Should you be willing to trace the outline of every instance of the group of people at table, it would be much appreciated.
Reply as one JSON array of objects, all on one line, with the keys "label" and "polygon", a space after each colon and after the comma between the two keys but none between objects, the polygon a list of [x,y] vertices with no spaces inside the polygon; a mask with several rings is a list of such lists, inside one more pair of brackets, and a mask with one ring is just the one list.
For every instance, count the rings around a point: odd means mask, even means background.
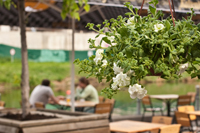
[{"label": "group of people at table", "polygon": [[[145,104],[150,106],[150,111],[155,112],[156,112],[155,108],[152,106],[151,99],[155,99],[162,100],[166,103],[168,112],[167,115],[169,116],[162,116],[152,117],[152,123],[133,121],[125,121],[111,122],[110,125],[110,130],[116,132],[121,132],[134,133],[139,132],[150,131],[154,133],[158,133],[160,130],[160,133],[179,133],[180,129],[180,127],[187,127],[191,133],[194,131],[192,121],[196,121],[196,126],[198,126],[197,117],[200,116],[200,111],[195,111],[194,106],[190,105],[190,99],[189,102],[186,100],[186,96],[170,95],[150,95],[152,96],[147,96],[142,99],[142,102],[144,106],[144,111],[148,111],[148,108],[145,107]],[[36,86],[32,92],[29,101],[32,107],[35,107],[35,103],[40,102],[44,104],[45,105],[49,105],[53,106],[58,109],[61,109],[64,96],[61,96],[55,97],[53,92],[51,88],[50,87],[50,81],[46,79],[42,81],[41,85]],[[99,104],[99,98],[97,90],[93,87],[85,77],[83,77],[79,79],[79,83],[76,87],[76,91],[75,98],[78,101],[89,101],[95,104]],[[178,104],[180,99],[181,100],[182,97],[182,101],[186,106],[181,106],[176,109],[174,119],[178,124],[167,126],[168,125],[172,123],[173,117],[170,117],[171,103],[176,99]],[[93,113],[94,111],[94,106],[91,106],[81,109],[81,111]],[[80,108],[76,108],[77,111],[80,111]],[[66,100],[63,102],[66,103]]]},{"label": "group of people at table", "polygon": [[[36,86],[33,90],[30,97],[29,101],[32,107],[35,107],[35,104],[39,102],[42,103],[47,107],[48,105],[54,108],[61,109],[63,109],[63,101],[65,104],[66,102],[66,101],[64,102],[65,96],[57,96],[56,98],[50,86],[50,80],[46,79],[44,79],[41,84],[41,85]],[[99,99],[97,90],[89,83],[89,80],[84,77],[83,77],[79,79],[79,82],[76,88],[75,100],[80,101],[89,101],[95,104],[97,104],[99,103]],[[83,109],[84,112],[91,112],[91,114],[94,110],[94,107],[88,107]],[[76,108],[76,110],[80,111],[80,108]]]}]

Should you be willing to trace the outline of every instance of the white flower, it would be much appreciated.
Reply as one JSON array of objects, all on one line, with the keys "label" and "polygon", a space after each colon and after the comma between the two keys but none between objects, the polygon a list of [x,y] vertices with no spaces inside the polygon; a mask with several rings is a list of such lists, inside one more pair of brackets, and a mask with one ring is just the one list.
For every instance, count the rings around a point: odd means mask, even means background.
[{"label": "white flower", "polygon": [[114,90],[119,89],[117,83],[118,82],[114,82],[111,86],[112,89]]},{"label": "white flower", "polygon": [[154,31],[157,32],[163,29],[164,29],[164,25],[162,24],[155,24],[154,27]]},{"label": "white flower", "polygon": [[[127,76],[127,74],[123,74],[121,71],[118,75],[117,73],[117,76],[113,78],[113,82],[118,85],[120,87],[124,87],[130,84],[130,77]],[[117,83],[115,83],[115,82],[116,82]]]},{"label": "white flower", "polygon": [[127,25],[135,24],[134,23],[134,16],[130,18],[127,20]]},{"label": "white flower", "polygon": [[115,74],[120,74],[118,73],[123,72],[123,68],[122,70],[121,67],[118,67],[115,62],[113,68]]},{"label": "white flower", "polygon": [[130,76],[135,72],[133,70],[129,70],[126,74],[129,76]]},{"label": "white flower", "polygon": [[96,55],[94,59],[94,60],[96,63],[97,65],[98,63],[98,62],[102,60],[103,56],[102,53],[105,51],[103,49],[99,49],[96,51]]},{"label": "white flower", "polygon": [[138,84],[134,84],[132,87],[130,84],[128,91],[130,93],[130,97],[133,99],[137,98],[141,99],[147,94],[147,90],[146,89],[141,87],[142,86]]},{"label": "white flower", "polygon": [[101,62],[103,62],[102,67],[106,67],[107,65],[107,60],[105,59]]},{"label": "white flower", "polygon": [[[122,69],[122,68],[117,66],[115,62],[114,64],[113,69],[114,70],[114,74],[119,74],[119,73],[124,71],[124,69]],[[129,76],[130,76],[135,72],[133,70],[129,70],[126,74]]]},{"label": "white flower", "polygon": [[185,72],[185,70],[189,67],[189,63],[184,63],[186,64],[181,64],[179,68],[180,71],[176,74],[180,75]]}]

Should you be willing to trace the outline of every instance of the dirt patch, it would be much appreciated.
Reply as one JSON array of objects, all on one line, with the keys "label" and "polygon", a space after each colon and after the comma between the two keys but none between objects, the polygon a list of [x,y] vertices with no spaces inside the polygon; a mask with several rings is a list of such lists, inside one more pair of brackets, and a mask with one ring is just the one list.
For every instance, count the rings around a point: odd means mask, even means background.
[{"label": "dirt patch", "polygon": [[22,114],[15,114],[9,113],[5,115],[0,118],[12,119],[10,120],[26,121],[35,120],[50,119],[54,119],[59,117],[52,116],[48,116],[41,114],[28,114],[26,118],[22,118]]}]

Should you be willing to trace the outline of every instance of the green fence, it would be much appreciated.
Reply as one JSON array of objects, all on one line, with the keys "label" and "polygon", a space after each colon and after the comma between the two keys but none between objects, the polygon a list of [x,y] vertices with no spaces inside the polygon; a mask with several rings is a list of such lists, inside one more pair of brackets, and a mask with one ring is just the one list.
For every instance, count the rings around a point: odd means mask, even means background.
[{"label": "green fence", "polygon": [[[70,60],[71,51],[63,50],[51,50],[41,49],[43,50],[35,49],[28,49],[28,59],[32,61],[43,62],[65,62]],[[21,49],[16,47],[8,46],[9,45],[0,44],[0,56],[3,57],[10,57],[10,49],[15,49],[16,53],[15,52],[14,58],[19,59],[21,59]],[[75,59],[79,58],[81,60],[86,59],[88,58],[88,54],[91,55],[91,54],[95,54],[95,51],[75,51]]]}]

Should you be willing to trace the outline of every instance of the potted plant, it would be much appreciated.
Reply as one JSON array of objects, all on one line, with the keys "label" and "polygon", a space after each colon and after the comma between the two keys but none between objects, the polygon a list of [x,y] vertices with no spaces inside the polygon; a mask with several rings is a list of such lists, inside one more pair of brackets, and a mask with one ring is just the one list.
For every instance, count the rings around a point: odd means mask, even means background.
[{"label": "potted plant", "polygon": [[[138,9],[133,10],[133,6],[125,2],[125,6],[131,11],[125,14],[129,17],[124,17],[120,16],[116,19],[105,20],[101,26],[101,24],[95,25],[89,22],[86,27],[98,33],[94,40],[89,38],[90,48],[96,50],[96,55],[91,56],[88,61],[87,59],[81,61],[78,59],[74,62],[81,67],[80,72],[88,73],[88,76],[96,76],[101,83],[102,79],[107,79],[107,82],[110,82],[110,87],[101,90],[110,98],[122,88],[128,88],[131,98],[143,98],[147,92],[142,86],[138,84],[140,80],[149,75],[156,75],[166,79],[178,79],[185,70],[189,73],[192,78],[196,77],[200,78],[200,72],[199,68],[200,60],[200,25],[195,25],[192,19],[194,12],[192,9],[190,15],[187,19],[178,20],[174,20],[174,25],[171,17],[163,19],[164,14],[160,11],[156,11],[157,0],[154,0],[149,3],[149,15],[142,17],[138,15]],[[99,45],[95,46],[95,39],[101,36],[101,41]],[[102,42],[105,42],[111,46],[108,47],[102,47]],[[106,27],[110,31],[103,32]]]}]

